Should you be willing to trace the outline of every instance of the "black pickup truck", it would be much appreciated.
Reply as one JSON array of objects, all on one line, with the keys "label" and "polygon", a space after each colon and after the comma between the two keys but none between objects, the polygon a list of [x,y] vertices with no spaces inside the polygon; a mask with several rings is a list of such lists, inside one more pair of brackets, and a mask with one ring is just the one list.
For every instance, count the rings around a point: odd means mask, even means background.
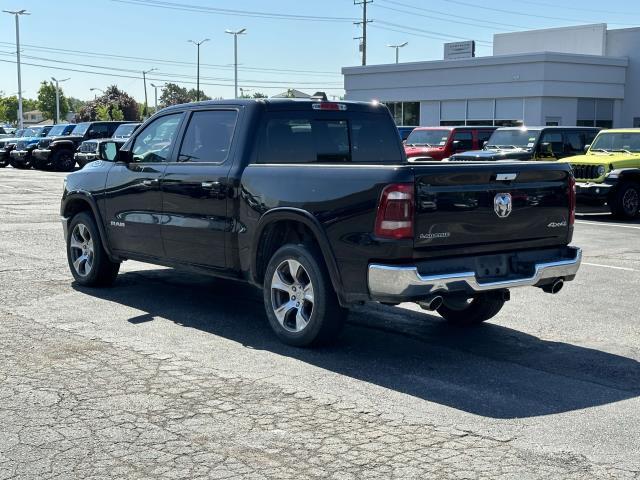
[{"label": "black pickup truck", "polygon": [[329,340],[337,334],[348,307],[370,301],[388,303],[414,302],[458,325],[473,325],[495,316],[509,297],[509,288],[532,285],[554,294],[577,274],[582,251],[571,246],[575,209],[574,181],[569,164],[540,162],[440,163],[408,164],[389,110],[380,104],[283,99],[214,101],[167,107],[145,122],[119,151],[116,143],[102,143],[102,159],[66,177],[61,209],[70,270],[78,285],[107,286],[115,281],[121,261],[131,259],[250,282],[263,289],[268,320],[280,340],[300,347]]}]

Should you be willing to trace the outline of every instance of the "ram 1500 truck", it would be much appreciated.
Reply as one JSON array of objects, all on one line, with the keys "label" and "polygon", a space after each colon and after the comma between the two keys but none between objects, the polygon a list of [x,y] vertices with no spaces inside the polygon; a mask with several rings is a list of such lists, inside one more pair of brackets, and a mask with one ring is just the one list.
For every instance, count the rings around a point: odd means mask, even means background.
[{"label": "ram 1500 truck", "polygon": [[121,261],[131,259],[250,282],[263,290],[267,318],[277,336],[288,344],[303,346],[325,342],[337,335],[348,307],[370,301],[391,304],[414,301],[457,325],[473,325],[495,316],[509,297],[509,288],[533,286],[554,294],[577,274],[582,252],[571,245],[575,210],[574,182],[569,164],[541,162],[441,163],[408,164],[389,110],[379,103],[273,100],[211,101],[168,107],[147,120],[120,149],[113,141],[101,144],[102,158],[67,176],[60,207],[69,266],[76,283],[85,286],[108,286],[115,281]]}]

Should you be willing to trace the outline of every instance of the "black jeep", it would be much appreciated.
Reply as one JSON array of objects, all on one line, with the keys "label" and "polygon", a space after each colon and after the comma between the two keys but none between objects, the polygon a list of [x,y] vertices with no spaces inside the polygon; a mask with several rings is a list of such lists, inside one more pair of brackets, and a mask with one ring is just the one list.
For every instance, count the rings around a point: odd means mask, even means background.
[{"label": "black jeep", "polygon": [[139,123],[126,123],[119,126],[115,131],[112,137],[108,138],[88,140],[82,142],[78,148],[74,157],[79,167],[82,168],[88,163],[92,161],[102,159],[100,155],[100,145],[106,141],[110,141],[115,142],[119,149],[136,130],[141,124]]}]

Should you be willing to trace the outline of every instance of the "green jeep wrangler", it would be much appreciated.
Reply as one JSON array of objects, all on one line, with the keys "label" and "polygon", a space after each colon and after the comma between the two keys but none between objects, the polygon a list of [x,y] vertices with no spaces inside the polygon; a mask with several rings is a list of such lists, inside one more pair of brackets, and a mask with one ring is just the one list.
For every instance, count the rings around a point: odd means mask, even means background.
[{"label": "green jeep wrangler", "polygon": [[585,155],[571,157],[563,161],[571,164],[576,180],[576,191],[578,200],[586,203],[603,205],[607,203],[612,213],[619,218],[631,219],[638,216],[640,209],[640,128],[632,129],[616,129],[601,131],[588,148]]}]

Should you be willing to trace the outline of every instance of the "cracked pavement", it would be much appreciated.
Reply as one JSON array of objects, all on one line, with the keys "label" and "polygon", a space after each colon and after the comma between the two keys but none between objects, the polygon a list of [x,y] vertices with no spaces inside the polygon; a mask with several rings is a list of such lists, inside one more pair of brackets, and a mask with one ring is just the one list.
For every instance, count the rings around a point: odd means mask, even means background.
[{"label": "cracked pavement", "polygon": [[529,290],[514,291],[513,299],[494,321],[470,332],[448,328],[437,318],[407,304],[401,308],[371,306],[355,309],[338,344],[322,350],[299,350],[279,344],[270,333],[262,309],[260,294],[252,287],[127,261],[114,289],[84,290],[71,284],[57,214],[63,174],[0,169],[0,479],[203,478],[324,478],[347,479],[378,478],[576,478],[640,478],[640,336],[637,293],[640,282],[640,264],[637,248],[640,230],[616,228],[605,215],[580,216],[602,225],[579,224],[575,242],[585,248],[585,262],[604,266],[584,266],[577,280],[555,297]]}]

